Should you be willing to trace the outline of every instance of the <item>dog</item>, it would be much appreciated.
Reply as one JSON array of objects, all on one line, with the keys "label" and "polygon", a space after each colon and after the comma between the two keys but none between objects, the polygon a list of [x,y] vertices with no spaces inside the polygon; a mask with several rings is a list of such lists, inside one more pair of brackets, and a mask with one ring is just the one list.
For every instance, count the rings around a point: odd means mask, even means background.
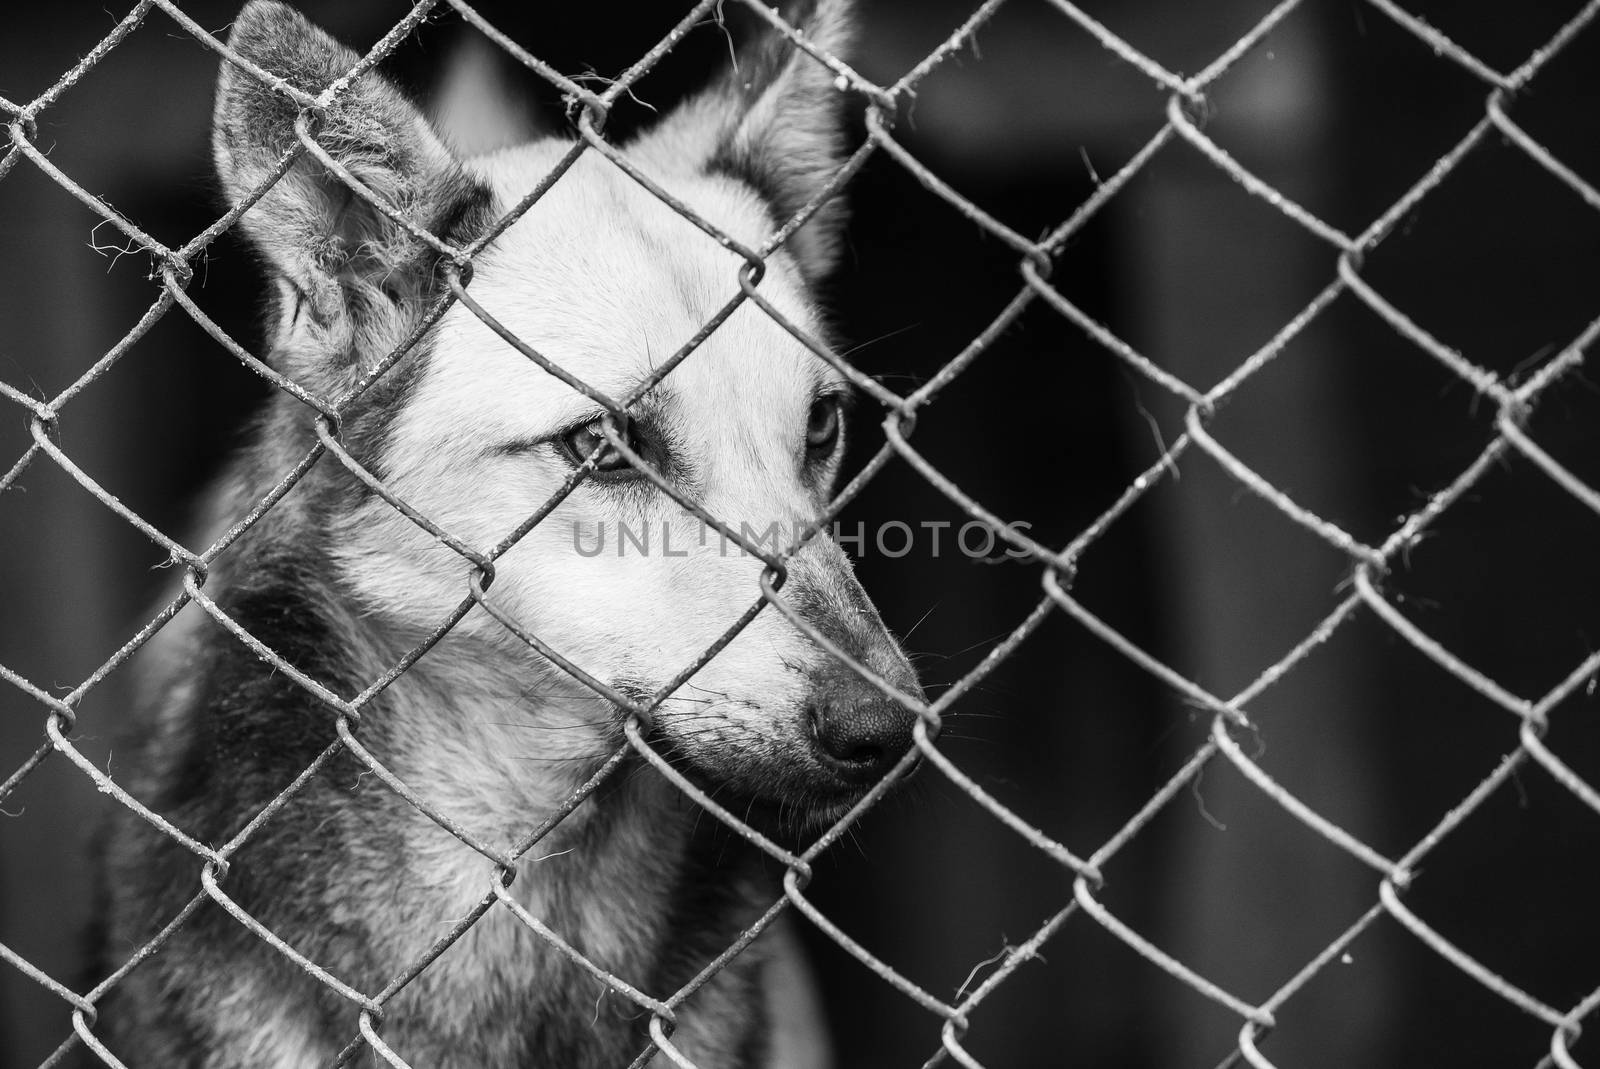
[{"label": "dog", "polygon": [[[270,278],[266,362],[312,398],[339,398],[415,332],[422,339],[339,414],[340,447],[384,487],[462,545],[486,549],[504,540],[582,469],[577,487],[496,562],[487,595],[499,613],[616,693],[647,699],[693,664],[760,596],[761,561],[714,537],[606,438],[603,407],[523,355],[458,301],[433,323],[425,319],[449,283],[441,255],[306,152],[241,217],[238,224]],[[220,848],[334,747],[214,877],[221,896],[335,981],[372,996],[421,958],[490,890],[495,867],[411,804],[338,741],[335,710],[295,678],[299,673],[346,700],[379,679],[460,605],[477,568],[327,453],[211,565],[202,595],[295,671],[284,671],[193,604],[156,637],[133,788],[142,802],[198,842]],[[909,698],[888,698],[770,606],[649,714],[644,741],[719,803],[777,828],[816,828],[841,816],[910,751],[918,680],[836,543],[821,533],[789,558],[782,597],[814,631]],[[467,293],[517,338],[608,397],[624,397],[737,293],[740,259],[591,149],[474,259]],[[635,755],[520,859],[507,895],[590,962],[657,999],[685,986],[778,898],[777,867]],[[626,741],[622,709],[560,669],[479,605],[361,710],[354,737],[392,775],[482,843],[513,844],[553,814]],[[847,379],[747,301],[634,406],[617,436],[667,483],[733,527],[804,529],[825,509],[844,454]],[[129,1066],[284,1069],[333,1064],[358,1035],[358,1008],[208,896],[103,1001],[96,1033]],[[498,903],[384,1003],[377,1035],[416,1067],[622,1067],[648,1049],[650,1017]],[[626,158],[676,199],[752,248],[820,194],[843,161],[841,93],[833,72],[774,32],[745,47],[728,70],[623,146]],[[573,144],[555,136],[465,157],[378,71],[365,71],[316,117],[315,135],[330,157],[402,216],[459,248],[475,240],[544,180]],[[825,1066],[826,1045],[792,932],[773,927],[675,1009],[671,1046],[702,1069]],[[127,812],[108,838],[106,959],[119,967],[202,890],[201,856]],[[225,61],[216,91],[213,149],[228,204],[250,197],[296,143],[297,106],[254,74]],[[246,516],[317,443],[316,410],[278,389],[208,500],[214,533]],[[312,95],[352,69],[359,58],[288,6],[252,0],[226,39],[236,56]],[[830,199],[768,259],[759,292],[793,323],[820,336],[826,327],[812,292],[839,256],[844,210]],[[812,0],[783,10],[820,50],[846,52],[852,24],[846,0]],[[657,552],[588,551],[597,531],[656,532]],[[380,1064],[370,1044],[354,1061]]]}]

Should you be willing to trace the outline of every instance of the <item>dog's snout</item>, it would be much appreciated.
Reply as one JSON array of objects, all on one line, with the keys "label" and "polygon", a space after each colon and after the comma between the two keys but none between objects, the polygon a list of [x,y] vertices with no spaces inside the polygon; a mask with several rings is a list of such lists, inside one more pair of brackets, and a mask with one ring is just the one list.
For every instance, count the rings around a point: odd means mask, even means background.
[{"label": "dog's snout", "polygon": [[862,683],[865,692],[856,695],[820,694],[811,704],[808,711],[811,731],[820,757],[842,778],[854,783],[875,780],[886,772],[913,744],[912,730],[917,717],[893,700]]},{"label": "dog's snout", "polygon": [[862,667],[915,704],[924,698],[914,670],[861,587],[836,543],[812,543],[812,557],[796,561],[791,598],[803,617],[829,640],[845,660],[825,656],[812,668],[805,710],[814,762],[835,780],[859,789],[881,778],[913,748],[918,714],[856,670]]}]

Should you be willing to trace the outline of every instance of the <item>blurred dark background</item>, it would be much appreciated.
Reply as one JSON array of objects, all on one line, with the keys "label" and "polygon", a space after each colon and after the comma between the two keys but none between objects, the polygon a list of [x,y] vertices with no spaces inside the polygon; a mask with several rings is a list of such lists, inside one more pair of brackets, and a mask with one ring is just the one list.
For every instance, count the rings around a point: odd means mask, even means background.
[{"label": "blurred dark background", "polygon": [[[1486,87],[1361,2],[1307,2],[1209,93],[1206,132],[1283,193],[1351,235],[1379,216],[1483,115]],[[1238,391],[1209,427],[1221,442],[1297,501],[1373,545],[1463,469],[1491,441],[1495,411],[1462,381],[1345,295]],[[1335,277],[1335,253],[1175,141],[1066,246],[1051,279],[1062,293],[1158,364],[1204,391],[1259,349]],[[1073,596],[1174,669],[1218,695],[1232,696],[1301,640],[1347,591],[1352,564],[1195,452],[1085,553]],[[1014,1],[919,88],[895,135],[941,178],[1021,233],[1038,236],[1063,221],[1162,126],[1166,94],[1044,2]],[[1515,746],[1517,724],[1363,612],[1252,706],[1264,768],[1310,805],[1391,858],[1411,848]],[[1263,1001],[1376,901],[1377,875],[1302,826],[1220,761],[1108,862],[1102,902],[1147,938],[1243,999]],[[1082,532],[1182,430],[1182,406],[1039,303],[942,393],[917,424],[916,447],[988,508],[1058,546]],[[941,748],[1001,802],[1081,855],[1107,841],[1203,742],[1211,720],[1059,612],[955,708]],[[1577,195],[1494,134],[1363,265],[1364,277],[1407,315],[1476,363],[1521,381],[1600,313],[1600,216]],[[949,1000],[1072,899],[1072,878],[934,772],[926,771],[821,862],[810,895],[845,930],[933,994]],[[1384,594],[1446,647],[1521,697],[1541,697],[1600,643],[1600,519],[1515,454],[1496,467],[1394,567]],[[1430,854],[1406,902],[1434,927],[1533,995],[1565,1010],[1600,984],[1600,817],[1531,764]],[[850,257],[828,293],[854,362],[902,393],[929,379],[1018,293],[1017,258],[880,153],[851,187]],[[0,663],[50,691],[70,691],[131,636],[172,582],[159,550],[42,458],[0,500]],[[217,59],[158,12],[40,118],[36,142],[54,164],[161,240],[180,245],[221,214],[206,144]],[[1081,912],[973,1015],[966,1047],[988,1066],[1211,1066],[1231,1050],[1240,1022],[1133,953]],[[1283,1008],[1266,1052],[1280,1066],[1534,1065],[1550,1031],[1453,968],[1392,920],[1382,919]],[[194,501],[266,388],[176,311],[62,413],[59,442],[92,477],[165,532],[187,535]],[[25,159],[0,182],[0,379],[40,399],[56,396],[120,338],[157,297],[150,261]],[[111,802],[59,756],[28,777],[0,809],[0,942],[66,984],[88,987],[82,934],[91,917],[89,832]],[[864,581],[935,687],[961,679],[1041,598],[1039,568],[929,552],[862,555]],[[482,13],[562,71],[617,74],[660,37],[678,4],[483,4]],[[917,1066],[937,1049],[939,1022],[821,937],[811,939],[843,1067]],[[1576,39],[1514,104],[1515,119],[1578,174],[1600,181],[1600,29]],[[1170,70],[1199,71],[1267,12],[1266,0],[1126,1],[1084,7]],[[124,7],[70,2],[9,14],[0,42],[0,95],[20,104],[37,96],[108,31]],[[968,0],[865,0],[858,69],[886,85],[924,57],[971,12]],[[1491,66],[1510,71],[1553,34],[1577,3],[1412,5]],[[1547,393],[1528,429],[1563,464],[1600,486],[1600,400],[1592,358]],[[0,964],[0,1065],[34,1066],[70,1032],[66,1005],[9,965]],[[255,339],[258,276],[240,241],[214,245],[189,292],[236,338]],[[843,518],[846,525],[966,519],[906,465],[893,463]],[[1592,783],[1600,782],[1600,703],[1591,684],[1554,710],[1549,745]],[[117,775],[116,731],[132,695],[128,671],[115,672],[82,703],[83,750]],[[641,100],[665,106],[726,55],[720,35],[702,30],[637,88]],[[42,706],[0,683],[0,774],[9,774],[44,740]],[[302,6],[331,32],[364,49],[407,10],[395,0]],[[457,27],[446,18],[403,47],[385,68],[422,96]],[[25,411],[0,400],[0,471],[29,446]],[[221,32],[238,5],[205,1],[184,6],[206,28]],[[858,464],[870,454],[876,414],[863,412]]]}]

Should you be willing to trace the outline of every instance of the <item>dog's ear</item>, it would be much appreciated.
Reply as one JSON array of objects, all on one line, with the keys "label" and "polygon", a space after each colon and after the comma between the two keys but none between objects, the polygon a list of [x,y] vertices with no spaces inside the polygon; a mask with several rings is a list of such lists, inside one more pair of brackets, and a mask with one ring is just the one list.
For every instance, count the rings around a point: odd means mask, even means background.
[{"label": "dog's ear", "polygon": [[[641,139],[635,149],[644,160],[672,167],[677,160],[748,183],[770,204],[777,224],[785,223],[825,187],[844,160],[843,107],[847,96],[836,84],[836,73],[768,26],[735,55],[731,69],[704,92],[686,101]],[[850,0],[790,0],[778,7],[778,15],[802,32],[806,41],[823,53],[843,58],[854,36]],[[786,243],[807,279],[815,281],[836,266],[845,214],[844,199],[837,195],[825,203]]]},{"label": "dog's ear", "polygon": [[[286,301],[280,310],[277,351],[289,374],[348,380],[389,352],[412,329],[438,285],[435,251],[360,197],[308,151],[242,217],[243,228],[278,277]],[[436,236],[460,242],[473,217],[487,214],[488,194],[469,179],[417,109],[384,77],[368,70],[332,103],[314,135],[331,157],[402,215]],[[236,204],[265,180],[297,140],[294,127],[300,108],[245,70],[223,63],[214,111],[213,147],[216,165],[229,201]],[[239,55],[307,93],[317,94],[356,65],[359,57],[285,5],[269,0],[252,0],[236,19],[227,42]]]}]

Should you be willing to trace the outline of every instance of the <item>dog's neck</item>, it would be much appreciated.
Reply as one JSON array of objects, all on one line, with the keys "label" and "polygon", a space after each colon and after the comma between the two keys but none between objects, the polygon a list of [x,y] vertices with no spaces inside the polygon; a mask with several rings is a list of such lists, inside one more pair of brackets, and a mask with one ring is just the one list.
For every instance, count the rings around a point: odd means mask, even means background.
[{"label": "dog's neck", "polygon": [[[603,970],[659,998],[669,994],[702,968],[750,919],[755,865],[746,844],[714,827],[675,787],[631,757],[519,859],[508,895],[551,933]],[[623,744],[613,707],[511,652],[452,635],[401,678],[385,703],[381,758],[430,805],[482,840],[505,850],[520,846]],[[623,1063],[639,1051],[626,1045],[642,1041],[640,1010],[565,957],[551,940],[500,903],[418,979],[407,1003],[419,1006],[454,990],[521,992],[524,1013],[543,1024],[520,1036],[551,1064],[590,1064],[590,1044],[617,1044]],[[410,810],[403,854],[437,909],[433,934],[494,890],[495,867],[418,811]],[[748,999],[730,997],[729,983],[741,983],[737,971],[705,996],[746,1007]],[[599,1017],[612,1018],[611,1027],[591,1027]]]},{"label": "dog's neck", "polygon": [[[507,846],[522,839],[555,812],[625,742],[619,716],[611,704],[526,651],[519,652],[463,633],[447,635],[382,694],[382,746],[436,805],[481,838]],[[409,633],[400,642],[391,637],[382,645],[389,665],[400,659],[397,651],[415,643]]]}]

